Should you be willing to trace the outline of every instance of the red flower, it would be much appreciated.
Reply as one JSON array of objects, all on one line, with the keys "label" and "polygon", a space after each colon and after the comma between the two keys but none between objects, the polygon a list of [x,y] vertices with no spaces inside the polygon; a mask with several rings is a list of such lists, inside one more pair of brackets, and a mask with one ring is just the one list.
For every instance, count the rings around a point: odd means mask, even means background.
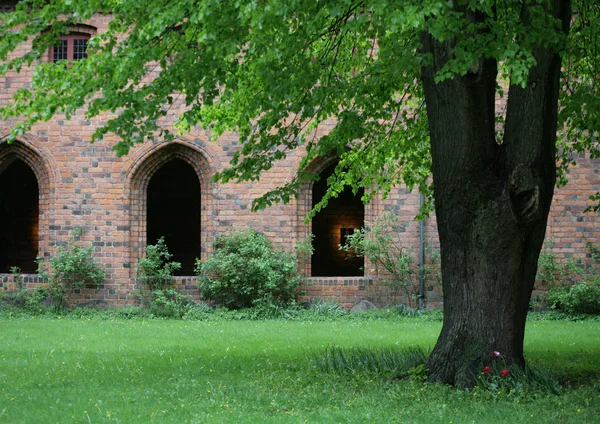
[{"label": "red flower", "polygon": [[501,372],[501,377],[506,377],[509,373],[510,372],[506,369],[503,369]]},{"label": "red flower", "polygon": [[483,373],[485,374],[489,374],[491,372],[491,368],[488,366],[487,366],[483,368]]}]

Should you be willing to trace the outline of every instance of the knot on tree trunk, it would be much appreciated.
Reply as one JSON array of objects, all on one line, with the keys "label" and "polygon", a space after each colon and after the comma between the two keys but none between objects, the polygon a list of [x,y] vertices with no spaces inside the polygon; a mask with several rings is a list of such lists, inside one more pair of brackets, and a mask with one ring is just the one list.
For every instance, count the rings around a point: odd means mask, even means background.
[{"label": "knot on tree trunk", "polygon": [[523,164],[518,164],[511,174],[509,180],[509,187],[508,187],[512,213],[516,222],[520,224],[525,224],[533,222],[538,218],[540,211],[540,191],[537,173],[529,167]]}]

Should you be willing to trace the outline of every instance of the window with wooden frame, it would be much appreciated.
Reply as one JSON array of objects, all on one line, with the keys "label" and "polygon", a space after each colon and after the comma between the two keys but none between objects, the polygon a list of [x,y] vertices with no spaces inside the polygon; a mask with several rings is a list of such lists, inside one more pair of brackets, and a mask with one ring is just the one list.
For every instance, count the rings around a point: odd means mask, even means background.
[{"label": "window with wooden frame", "polygon": [[49,51],[49,60],[52,62],[57,62],[61,60],[73,61],[83,59],[87,57],[86,53],[88,40],[90,39],[90,34],[81,32],[72,32],[68,34],[61,36],[56,45],[52,46]]}]

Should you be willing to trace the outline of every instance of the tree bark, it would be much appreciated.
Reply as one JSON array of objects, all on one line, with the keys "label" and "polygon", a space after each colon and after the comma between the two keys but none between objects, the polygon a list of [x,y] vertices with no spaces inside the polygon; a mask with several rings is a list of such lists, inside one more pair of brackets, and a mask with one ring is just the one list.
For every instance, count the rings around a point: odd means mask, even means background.
[{"label": "tree bark", "polygon": [[[491,359],[493,351],[499,351],[506,362],[524,366],[523,344],[526,316],[537,269],[537,260],[543,243],[556,177],[555,152],[560,65],[560,54],[548,48],[536,48],[534,54],[537,64],[530,70],[526,87],[510,86],[508,98],[504,137],[500,144],[495,139],[495,90],[498,64],[492,59],[481,58],[466,75],[436,84],[433,77],[448,59],[450,47],[424,35],[422,48],[433,55],[433,65],[423,69],[422,76],[430,130],[436,215],[440,239],[444,305],[444,322],[441,334],[428,362],[429,380],[464,387],[472,385],[482,366]],[[563,30],[567,32],[571,13],[569,0],[552,0],[549,11],[563,22]]]}]

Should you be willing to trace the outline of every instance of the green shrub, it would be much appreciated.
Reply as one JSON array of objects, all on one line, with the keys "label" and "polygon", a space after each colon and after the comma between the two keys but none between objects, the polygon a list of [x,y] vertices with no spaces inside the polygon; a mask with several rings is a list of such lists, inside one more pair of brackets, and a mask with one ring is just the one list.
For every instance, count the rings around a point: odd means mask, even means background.
[{"label": "green shrub", "polygon": [[158,290],[170,287],[174,284],[173,277],[173,273],[181,268],[180,262],[169,261],[172,256],[169,252],[163,236],[155,244],[146,246],[146,257],[140,258],[138,262],[137,274],[138,276],[138,281],[146,285],[151,291]]},{"label": "green shrub", "polygon": [[398,216],[386,211],[372,222],[368,223],[369,230],[361,229],[348,236],[344,245],[340,246],[340,249],[356,256],[364,256],[378,269],[382,268],[387,275],[383,281],[392,292],[404,291],[409,307],[418,307],[419,284],[415,267],[410,250],[401,245],[395,237],[399,231]]},{"label": "green shrub", "polygon": [[193,303],[190,297],[181,293],[174,288],[165,288],[163,289],[154,290],[151,294],[152,301],[150,309],[156,316],[180,319],[184,317],[192,305]]},{"label": "green shrub", "polygon": [[547,295],[549,306],[554,309],[570,314],[600,314],[600,277],[597,276],[569,286],[563,286],[549,289]]},{"label": "green shrub", "polygon": [[21,268],[17,266],[13,266],[11,267],[10,268],[10,273],[12,274],[14,283],[17,285],[17,290],[21,290],[24,288],[22,275],[21,274]]},{"label": "green shrub", "polygon": [[48,266],[52,271],[49,280],[49,284],[46,290],[47,295],[51,298],[54,308],[58,310],[62,309],[67,306],[67,302],[74,289],[89,286],[97,286],[103,282],[105,275],[104,271],[96,264],[93,258],[93,246],[82,247],[75,244],[82,232],[82,228],[75,228],[66,246],[59,246],[56,256],[50,257],[47,264],[43,258],[38,258],[37,262],[39,267],[38,272],[42,280],[47,280],[49,275]]},{"label": "green shrub", "polygon": [[216,319],[217,315],[213,313],[212,308],[208,304],[204,303],[190,303],[181,319],[192,321],[201,321],[211,319]]},{"label": "green shrub", "polygon": [[556,255],[553,250],[554,244],[554,239],[549,239],[546,243],[545,247],[540,253],[538,260],[538,266],[536,279],[541,281],[542,285],[547,285],[550,289],[567,284],[571,284],[579,277],[585,274],[585,270],[578,259],[571,259],[565,262],[557,262]]},{"label": "green shrub", "polygon": [[274,250],[272,245],[265,236],[253,230],[232,232],[231,234],[219,236],[214,244],[213,254],[206,262],[196,261],[196,272],[199,277],[198,284],[202,297],[211,300],[217,304],[232,309],[239,309],[253,307],[271,308],[284,307],[290,304],[294,301],[297,289],[302,280],[297,270],[297,259],[295,255],[281,251]]},{"label": "green shrub", "polygon": [[38,287],[33,289],[23,288],[12,294],[12,299],[13,303],[16,307],[20,308],[29,313],[36,315],[43,313],[44,311],[43,301],[49,296],[48,294],[47,287]]},{"label": "green shrub", "polygon": [[[157,316],[176,318],[180,319],[185,315],[190,305],[193,303],[190,297],[177,291],[173,277],[173,273],[177,270],[181,268],[181,264],[170,260],[172,256],[169,252],[163,236],[153,245],[146,245],[146,256],[139,259],[137,268],[138,278],[138,282],[142,284],[138,290],[138,298],[143,306],[149,307],[150,312]],[[149,294],[145,291],[144,286],[149,289]]]}]

